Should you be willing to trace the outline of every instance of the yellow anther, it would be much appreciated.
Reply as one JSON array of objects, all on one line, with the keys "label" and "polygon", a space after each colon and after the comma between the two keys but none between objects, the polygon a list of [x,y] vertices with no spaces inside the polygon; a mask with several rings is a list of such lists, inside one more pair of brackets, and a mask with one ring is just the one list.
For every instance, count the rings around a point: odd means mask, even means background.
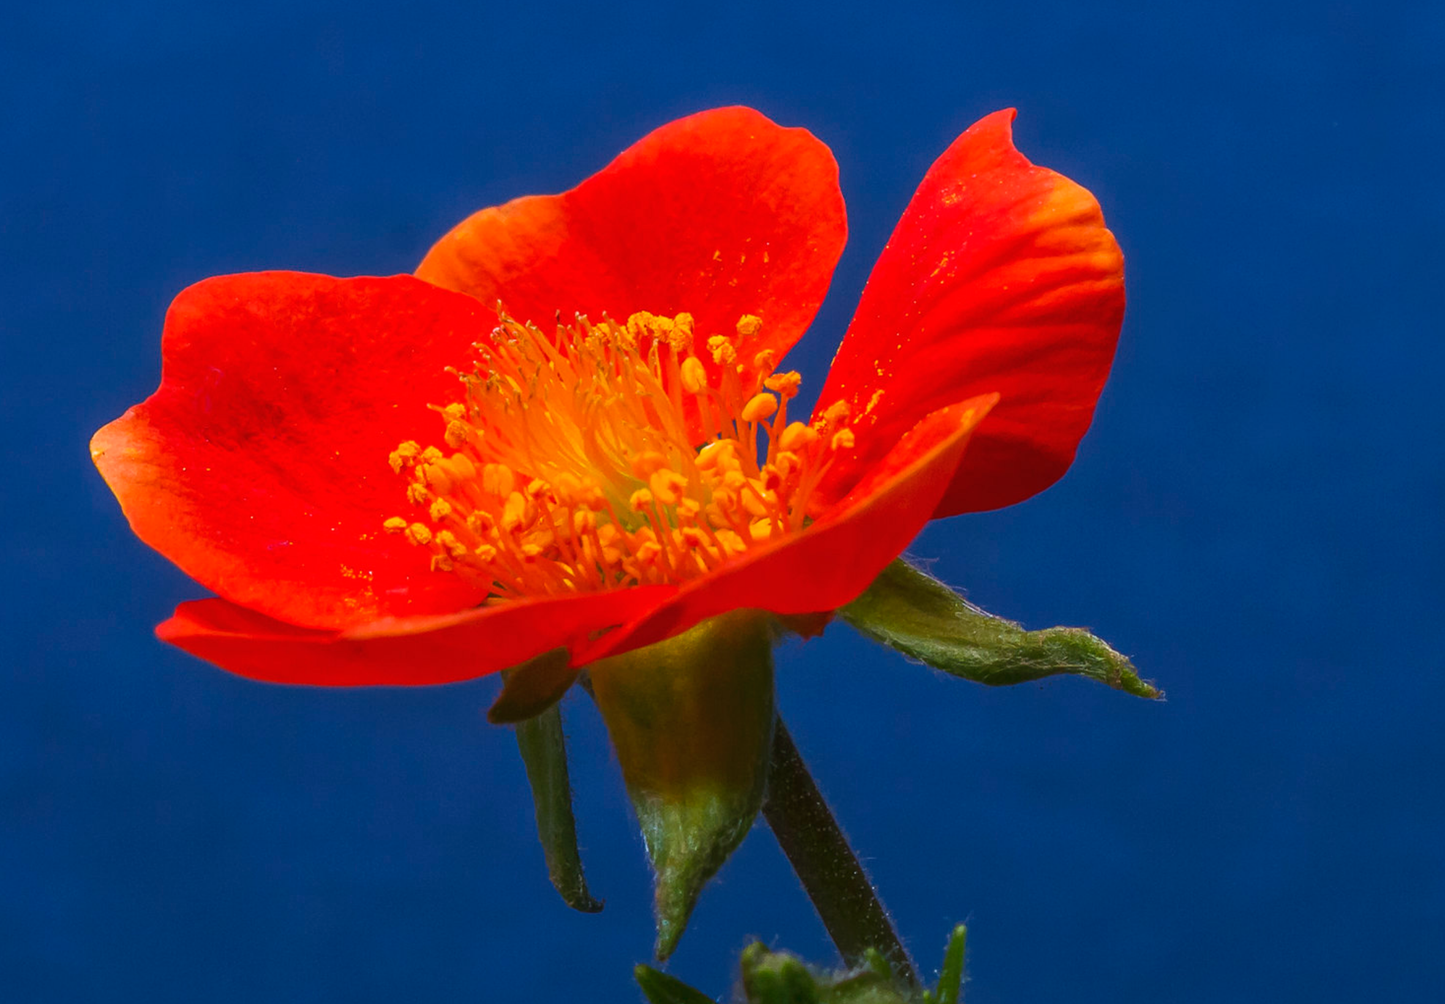
[{"label": "yellow anther", "polygon": [[453,420],[447,423],[444,438],[448,445],[456,449],[466,444],[472,435],[472,427],[463,420]]},{"label": "yellow anther", "polygon": [[801,374],[795,371],[790,371],[785,373],[775,374],[765,379],[764,384],[767,388],[778,393],[785,399],[790,399],[797,395],[801,382]]},{"label": "yellow anther", "polygon": [[579,492],[579,503],[589,509],[598,512],[606,506],[606,497],[599,487],[593,482],[585,480]]},{"label": "yellow anther", "polygon": [[653,315],[647,312],[637,312],[632,314],[627,318],[626,327],[629,333],[636,337],[648,332]]},{"label": "yellow anther", "polygon": [[835,402],[826,409],[823,416],[823,422],[830,426],[837,426],[848,418],[851,412],[850,407],[846,401],[840,400]]},{"label": "yellow anther", "polygon": [[776,352],[771,349],[764,349],[756,354],[753,360],[754,368],[763,372],[771,372],[776,364]]},{"label": "yellow anther", "polygon": [[447,420],[454,421],[465,419],[467,414],[467,410],[465,405],[461,403],[452,403],[443,408],[442,413]]},{"label": "yellow anther", "polygon": [[704,510],[710,521],[717,525],[723,526],[730,525],[729,515],[736,508],[736,497],[732,492],[722,489],[713,491],[713,502],[706,506]]},{"label": "yellow anther", "polygon": [[506,465],[497,463],[484,464],[482,471],[482,486],[485,491],[500,498],[508,497],[513,491],[515,486],[515,476],[512,470]]},{"label": "yellow anther", "polygon": [[498,550],[494,546],[487,544],[481,544],[473,552],[474,556],[485,563],[490,563],[498,556]]},{"label": "yellow anther", "polygon": [[523,542],[524,546],[536,547],[539,553],[551,547],[556,542],[556,535],[550,530],[543,529],[527,534]]},{"label": "yellow anther", "polygon": [[637,562],[644,567],[653,564],[661,553],[661,547],[653,541],[646,541],[636,548],[635,554]]},{"label": "yellow anther", "polygon": [[597,519],[595,513],[587,510],[577,510],[572,512],[571,519],[574,533],[579,534],[589,533],[597,528]]},{"label": "yellow anther", "polygon": [[676,505],[681,499],[687,484],[686,478],[674,471],[666,469],[654,471],[648,481],[653,496],[659,503],[669,506]]},{"label": "yellow anther", "polygon": [[394,472],[399,473],[404,468],[412,465],[422,450],[418,442],[408,441],[399,445],[389,456],[388,461]]},{"label": "yellow anther", "polygon": [[769,492],[776,492],[782,488],[785,480],[784,476],[780,469],[770,463],[762,468],[762,483]]},{"label": "yellow anther", "polygon": [[733,457],[736,446],[736,442],[732,440],[721,440],[709,443],[700,450],[695,462],[698,468],[705,471],[711,470],[721,462]]},{"label": "yellow anther", "polygon": [[563,472],[553,480],[553,485],[557,498],[561,504],[570,506],[576,504],[580,495],[582,483],[580,479],[571,473]]},{"label": "yellow anther", "polygon": [[713,335],[707,339],[707,347],[715,362],[721,365],[731,364],[736,358],[736,349],[728,338],[722,335]]},{"label": "yellow anther", "polygon": [[442,522],[453,514],[454,510],[453,506],[445,499],[439,498],[432,503],[429,510],[429,515],[433,522]]},{"label": "yellow anther", "polygon": [[650,511],[653,498],[652,494],[646,489],[640,489],[632,493],[629,499],[629,508],[634,512],[646,512]]},{"label": "yellow anther", "polygon": [[737,334],[742,337],[750,337],[757,334],[762,328],[762,319],[756,315],[746,314],[739,319],[736,326]]},{"label": "yellow anther", "polygon": [[437,554],[432,556],[430,563],[430,567],[432,571],[452,571],[456,568],[453,561],[449,556],[442,554]]},{"label": "yellow anther", "polygon": [[746,545],[740,535],[731,529],[720,529],[715,532],[716,539],[723,547],[725,552],[730,555],[741,553],[746,550]]},{"label": "yellow anther", "polygon": [[770,417],[778,410],[778,400],[771,394],[764,392],[752,397],[743,408],[741,415],[744,421],[754,423],[762,421]]},{"label": "yellow anther", "polygon": [[476,510],[469,514],[466,520],[466,524],[469,530],[479,536],[486,535],[492,532],[496,526],[496,520],[491,514],[483,510]]},{"label": "yellow anther", "polygon": [[741,470],[734,469],[726,472],[723,478],[723,487],[728,490],[733,492],[737,492],[741,490],[748,484],[748,480],[746,476]]},{"label": "yellow anther", "polygon": [[668,461],[665,455],[655,451],[647,451],[636,455],[630,461],[630,466],[635,476],[641,480],[646,480],[655,472],[667,466]]},{"label": "yellow anther", "polygon": [[455,453],[445,462],[449,472],[455,479],[464,481],[474,479],[477,475],[476,465],[465,455],[460,453]]},{"label": "yellow anther", "polygon": [[687,546],[695,548],[708,544],[708,537],[703,531],[695,527],[685,527],[680,530],[677,535],[681,542]]},{"label": "yellow anther", "polygon": [[451,531],[443,530],[435,534],[435,542],[442,547],[454,558],[463,558],[469,554],[469,549],[463,544],[458,539]]},{"label": "yellow anther", "polygon": [[400,533],[406,529],[408,524],[404,518],[398,517],[387,518],[383,525],[384,530],[389,533]]},{"label": "yellow anther", "polygon": [[674,321],[667,317],[655,315],[647,312],[639,312],[631,315],[627,321],[627,329],[629,334],[634,340],[646,335],[656,338],[667,339],[674,325]]},{"label": "yellow anther", "polygon": [[676,315],[673,320],[673,328],[669,337],[669,342],[674,349],[680,350],[690,346],[694,330],[694,317],[689,313],[684,312]]},{"label": "yellow anther", "polygon": [[433,535],[429,527],[421,523],[412,523],[406,530],[406,536],[413,544],[420,545],[427,545],[431,543]]},{"label": "yellow anther", "polygon": [[748,479],[749,489],[739,493],[739,499],[744,510],[754,517],[762,517],[770,514],[770,507],[776,504],[776,497],[774,493],[767,490],[764,484],[758,479]]},{"label": "yellow anther", "polygon": [[749,532],[752,540],[759,542],[769,540],[773,534],[774,528],[772,519],[761,518],[756,520],[749,525]]},{"label": "yellow anther", "polygon": [[518,491],[513,491],[506,497],[500,522],[501,527],[510,532],[514,532],[526,522],[527,499]]},{"label": "yellow anther", "polygon": [[819,433],[804,422],[794,422],[789,424],[780,437],[779,442],[780,449],[793,452],[805,449],[819,439]]},{"label": "yellow anther", "polygon": [[534,499],[541,499],[552,502],[556,502],[556,496],[550,483],[540,478],[535,478],[526,485],[525,493],[527,497]]},{"label": "yellow anther", "polygon": [[702,509],[702,503],[693,498],[682,498],[676,504],[676,508],[680,518],[695,519]]},{"label": "yellow anther", "polygon": [[434,446],[428,446],[419,454],[419,461],[423,463],[433,463],[444,458],[444,453],[438,448]]},{"label": "yellow anther", "polygon": [[831,446],[833,450],[849,450],[853,448],[855,444],[855,435],[850,429],[843,429],[835,433],[831,440]]},{"label": "yellow anther", "polygon": [[419,467],[418,472],[423,483],[430,489],[440,495],[448,494],[454,486],[451,478],[443,465],[439,463],[428,463]]},{"label": "yellow anther", "polygon": [[407,486],[406,494],[409,502],[415,505],[428,505],[433,495],[424,485],[418,482],[413,482]]},{"label": "yellow anther", "polygon": [[695,356],[690,356],[682,362],[680,370],[681,379],[684,389],[693,394],[699,394],[707,388],[707,375],[704,366]]}]

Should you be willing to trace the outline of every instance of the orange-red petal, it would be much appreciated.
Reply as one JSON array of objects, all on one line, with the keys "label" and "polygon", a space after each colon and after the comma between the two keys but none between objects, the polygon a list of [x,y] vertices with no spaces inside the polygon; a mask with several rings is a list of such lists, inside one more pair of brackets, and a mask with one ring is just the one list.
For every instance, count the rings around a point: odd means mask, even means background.
[{"label": "orange-red petal", "polygon": [[989,115],[961,135],[928,171],[875,267],[819,399],[819,412],[840,398],[851,405],[857,444],[848,464],[838,467],[824,489],[839,495],[888,449],[899,433],[942,404],[975,394],[998,392],[1001,400],[976,433],[936,516],[990,509],[1021,501],[1054,483],[1069,468],[1109,372],[1124,310],[1123,258],[1095,199],[1087,190],[1053,171],[1032,165],[1012,144],[1014,110],[1008,110]]},{"label": "orange-red petal", "polygon": [[91,452],[138,536],[218,595],[278,620],[313,628],[341,629],[387,616],[447,613],[475,605],[483,598],[456,576],[431,573],[427,554],[381,529],[385,519],[406,511],[405,482],[388,466],[388,455],[404,439],[433,436],[440,422],[427,404],[445,404],[459,397],[458,383],[444,368],[468,364],[472,343],[496,324],[493,313],[474,300],[406,276],[346,279],[275,271],[213,278],[186,289],[174,300],[164,324],[162,385],[151,397],[96,433]]},{"label": "orange-red petal", "polygon": [[524,197],[474,214],[441,239],[420,264],[416,275],[441,286],[470,294],[490,306],[500,300],[514,317],[549,326],[558,312],[568,321],[577,313],[622,319],[639,310],[671,316],[684,311],[694,315],[698,354],[717,379],[712,358],[702,349],[709,334],[733,334],[741,315],[759,315],[764,326],[738,358],[749,366],[758,350],[772,349],[779,360],[803,333],[823,300],[846,239],[846,217],[836,163],[827,147],[804,128],[783,128],[752,109],[732,106],[691,115],[654,130],[581,185],[560,195]]},{"label": "orange-red petal", "polygon": [[997,401],[996,395],[984,395],[934,411],[897,441],[892,449],[849,493],[804,530],[741,557],[714,573],[686,584],[642,618],[574,654],[574,664],[580,665],[669,638],[712,616],[738,608],[759,609],[786,616],[833,610],[855,599],[891,561],[902,552],[930,518],[948,486],[974,430]]},{"label": "orange-red petal", "polygon": [[325,631],[295,627],[218,598],[181,603],[173,617],[157,627],[158,637],[238,675],[268,682],[328,686],[440,684],[473,678],[508,668],[559,646],[581,647],[594,634],[638,617],[676,592],[673,587],[657,586],[586,595],[514,601],[448,615],[389,618],[343,631]]}]

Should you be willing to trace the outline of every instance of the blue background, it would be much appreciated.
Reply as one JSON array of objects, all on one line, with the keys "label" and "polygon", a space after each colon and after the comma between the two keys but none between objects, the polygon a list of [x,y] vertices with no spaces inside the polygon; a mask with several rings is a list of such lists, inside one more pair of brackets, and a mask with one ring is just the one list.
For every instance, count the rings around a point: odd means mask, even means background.
[{"label": "blue background", "polygon": [[[745,102],[827,141],[840,161],[852,232],[831,296],[798,360],[815,389],[874,258],[928,163],[982,113],[1016,104],[1021,149],[1094,190],[1128,255],[1129,307],[1115,370],[1076,465],[1063,483],[1026,505],[931,526],[913,549],[984,606],[1032,625],[1089,624],[1169,690],[1156,705],[1073,680],[994,691],[938,676],[861,641],[844,626],[780,652],[781,707],[923,965],[934,967],[949,924],[971,922],[971,1002],[1429,1001],[1445,986],[1442,603],[1445,595],[1441,421],[1445,7],[1430,3],[1075,3],[608,6],[274,2],[227,5],[58,2],[7,6],[0,36],[0,500],[4,566],[0,635],[0,995],[8,1001],[635,1001],[629,973],[652,942],[645,859],[595,710],[569,699],[581,836],[601,916],[569,913],[547,885],[512,735],[482,721],[495,681],[410,691],[279,689],[233,678],[153,641],[151,626],[199,589],[133,538],[87,456],[88,435],[155,387],[161,319],[171,295],[208,274],[264,268],[383,274],[409,270],[436,236],[476,207],[571,186],[651,127],[710,105]],[[748,935],[827,960],[826,938],[766,829],[758,828],[704,896],[672,970],[721,995]]]}]

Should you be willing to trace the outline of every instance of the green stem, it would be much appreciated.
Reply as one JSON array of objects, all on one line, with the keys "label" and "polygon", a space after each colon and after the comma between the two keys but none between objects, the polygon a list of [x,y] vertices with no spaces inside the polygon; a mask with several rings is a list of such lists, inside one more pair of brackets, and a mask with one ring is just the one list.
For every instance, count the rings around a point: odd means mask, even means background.
[{"label": "green stem", "polygon": [[780,718],[776,725],[769,771],[768,789],[762,812],[846,964],[861,965],[869,948],[878,950],[889,960],[895,973],[911,984],[918,985],[914,967],[868,877],[838,825]]}]

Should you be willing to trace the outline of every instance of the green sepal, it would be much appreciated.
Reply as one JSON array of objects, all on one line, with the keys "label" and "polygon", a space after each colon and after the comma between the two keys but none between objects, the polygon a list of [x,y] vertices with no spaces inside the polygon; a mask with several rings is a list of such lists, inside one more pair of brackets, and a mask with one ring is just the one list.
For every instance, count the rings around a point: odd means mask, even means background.
[{"label": "green sepal", "polygon": [[937,988],[931,995],[934,1001],[929,1004],[959,1004],[964,974],[967,934],[966,925],[959,924],[952,931],[946,945],[944,958],[940,971]]},{"label": "green sepal", "polygon": [[536,716],[556,705],[579,676],[578,671],[571,667],[569,650],[563,645],[502,673],[503,687],[501,692],[488,710],[487,717],[492,724],[513,724]]},{"label": "green sepal", "polygon": [[715,1000],[677,978],[642,963],[634,967],[634,976],[649,1004],[716,1004]]},{"label": "green sepal", "polygon": [[899,559],[890,564],[860,597],[839,611],[840,616],[864,635],[949,674],[992,686],[1010,685],[1062,674],[1085,676],[1135,696],[1156,699],[1164,697],[1162,691],[1140,677],[1130,660],[1084,629],[1059,627],[1026,632],[1019,624],[991,615],[970,603],[946,585]]},{"label": "green sepal", "polygon": [[761,943],[754,943],[744,950],[740,959],[743,990],[749,1004],[912,1004],[919,999],[910,988],[896,980],[881,952],[872,951],[861,968],[838,973],[828,973],[814,970],[789,953],[768,951]]},{"label": "green sepal", "polygon": [[588,671],[592,693],[606,723],[656,878],[657,959],[667,959],[675,948],[702,889],[750,830],[762,804],[775,719],[772,657],[774,626],[769,617],[752,611],[738,611],[711,619],[672,639],[591,665]]},{"label": "green sepal", "polygon": [[559,708],[554,705],[541,713],[518,723],[516,729],[517,741],[534,799],[537,828],[550,880],[568,906],[581,912],[594,913],[603,909],[603,903],[592,897],[586,884],[578,846],[572,805],[564,736]]}]

